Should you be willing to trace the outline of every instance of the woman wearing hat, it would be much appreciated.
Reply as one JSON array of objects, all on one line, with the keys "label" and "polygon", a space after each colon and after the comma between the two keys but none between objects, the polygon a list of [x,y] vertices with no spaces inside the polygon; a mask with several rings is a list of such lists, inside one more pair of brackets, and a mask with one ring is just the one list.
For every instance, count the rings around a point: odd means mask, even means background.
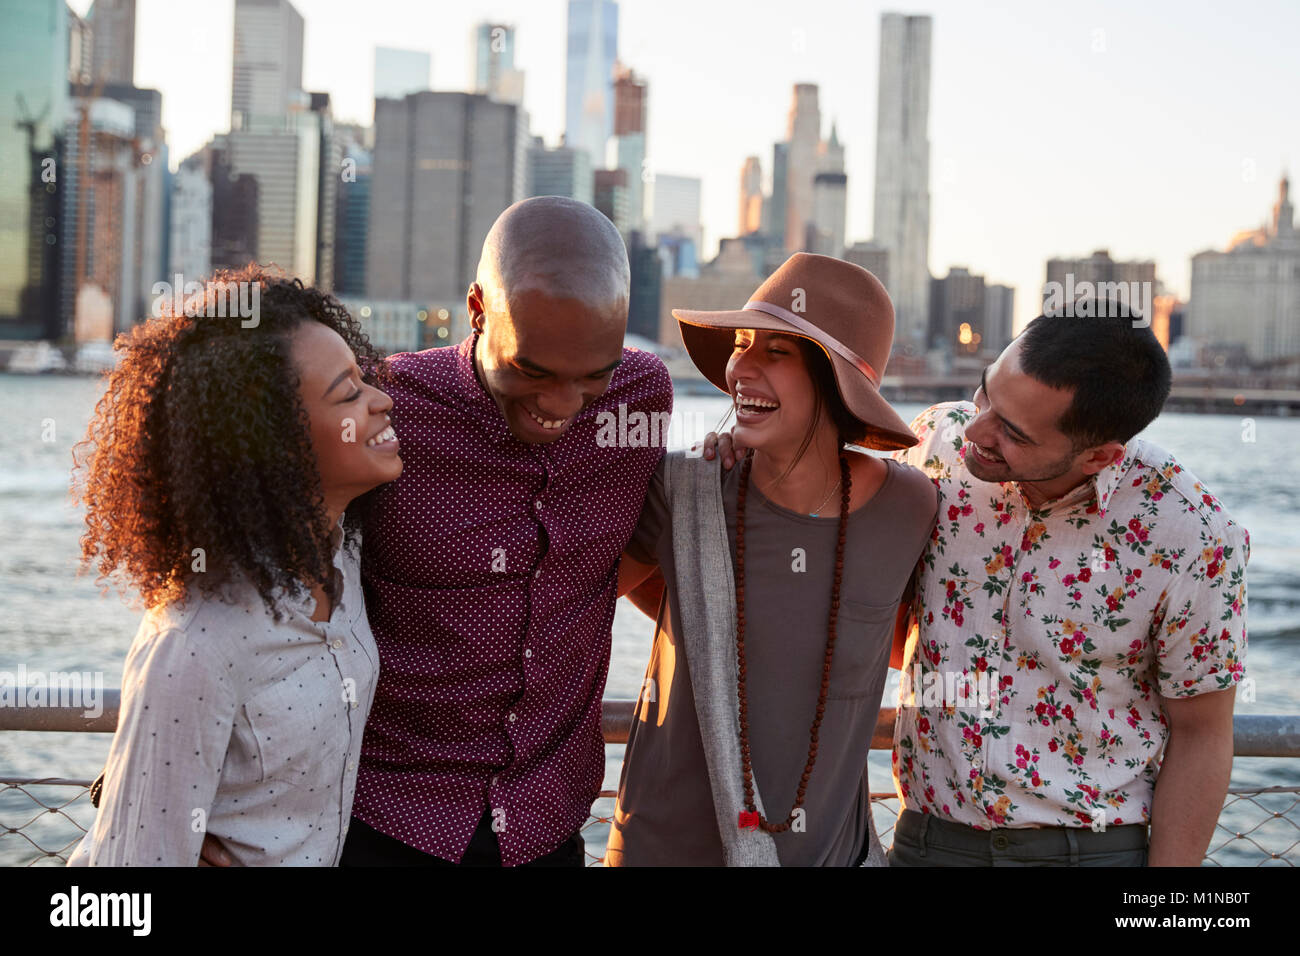
[{"label": "woman wearing hat", "polygon": [[624,554],[619,593],[632,589],[658,567],[665,581],[651,657],[628,742],[606,857],[606,865],[885,865],[871,819],[866,763],[886,676],[897,607],[936,519],[937,489],[920,470],[845,448],[848,444],[883,450],[911,447],[917,439],[877,391],[893,337],[893,310],[882,284],[866,270],[838,259],[800,253],[790,258],[738,312],[674,311],[687,351],[703,375],[734,398],[736,444],[751,449],[738,467],[724,473],[717,462],[674,452],[665,456],[648,492],[637,529]]}]

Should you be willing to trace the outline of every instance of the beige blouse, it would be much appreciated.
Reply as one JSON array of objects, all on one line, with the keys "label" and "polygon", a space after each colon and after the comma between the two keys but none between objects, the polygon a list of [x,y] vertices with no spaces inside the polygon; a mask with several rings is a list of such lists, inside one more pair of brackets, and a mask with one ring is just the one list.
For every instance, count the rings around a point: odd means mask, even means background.
[{"label": "beige blouse", "polygon": [[359,553],[342,547],[341,524],[334,534],[336,600],[328,622],[312,622],[315,599],[282,600],[287,617],[277,625],[252,587],[239,587],[239,599],[227,603],[194,593],[188,604],[151,610],[143,620],[125,663],[119,721],[105,770],[105,784],[97,818],[69,861],[69,866],[196,866],[206,832],[216,836],[238,865],[337,865],[350,818],[364,723],[372,701],[380,660],[367,620],[359,573]]}]

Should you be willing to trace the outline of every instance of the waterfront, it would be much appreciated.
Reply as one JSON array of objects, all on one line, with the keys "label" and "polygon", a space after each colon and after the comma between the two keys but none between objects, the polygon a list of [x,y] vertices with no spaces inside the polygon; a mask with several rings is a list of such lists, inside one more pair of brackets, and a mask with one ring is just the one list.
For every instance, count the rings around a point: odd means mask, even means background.
[{"label": "waterfront", "polygon": [[[100,386],[94,378],[0,376],[0,525],[5,531],[0,556],[0,670],[101,672],[106,687],[116,687],[140,616],[113,591],[102,597],[92,575],[75,575],[81,519],[67,497],[73,444],[82,437]],[[1300,420],[1168,414],[1155,421],[1145,435],[1170,450],[1220,498],[1234,517],[1251,531],[1252,554],[1249,566],[1250,643],[1246,671],[1256,680],[1254,703],[1238,698],[1237,713],[1300,714],[1300,532],[1295,475],[1300,468]],[[23,733],[0,733],[0,776],[93,778],[102,767],[111,737],[104,734]],[[616,615],[607,698],[633,698],[639,690],[652,636],[651,622],[621,601]],[[1233,788],[1300,785],[1300,760],[1240,758],[1233,764]],[[722,399],[681,396],[675,414],[682,424],[670,436],[685,442],[718,423],[726,406]],[[0,820],[26,822],[36,811],[20,793],[0,797]],[[8,836],[0,841],[0,866],[26,859],[30,845]],[[870,761],[874,791],[889,790],[888,753],[873,752]],[[606,788],[616,788],[622,746],[609,746]],[[1235,851],[1221,856],[1222,862],[1254,862],[1257,857]],[[892,705],[898,682],[893,673],[883,701]],[[94,814],[86,804],[75,815],[84,824]],[[900,414],[909,419],[920,406],[899,405]]]}]

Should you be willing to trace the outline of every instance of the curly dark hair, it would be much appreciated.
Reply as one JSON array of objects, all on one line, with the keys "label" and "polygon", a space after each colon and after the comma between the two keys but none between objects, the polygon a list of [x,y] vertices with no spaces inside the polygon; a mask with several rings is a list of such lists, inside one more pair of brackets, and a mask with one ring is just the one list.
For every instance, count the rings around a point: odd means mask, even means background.
[{"label": "curly dark hair", "polygon": [[[332,295],[250,264],[243,269],[218,271],[205,285],[204,296],[235,283],[257,283],[260,300],[256,323],[246,323],[237,316],[168,314],[148,320],[118,337],[114,348],[123,354],[95,410],[86,438],[74,448],[74,497],[86,507],[87,532],[81,538],[82,570],[97,561],[100,584],[108,577],[137,591],[147,606],[184,601],[193,585],[206,595],[225,597],[236,573],[252,583],[276,621],[283,619],[275,589],[297,601],[312,583],[333,591],[331,536],[307,415],[299,399],[299,379],[290,355],[290,335],[302,322],[317,321],[336,331],[353,351],[365,382],[377,386],[386,378],[386,364],[356,321]],[[345,546],[355,553],[371,492],[354,501],[344,517]],[[195,569],[195,548],[203,548],[205,569]]]}]

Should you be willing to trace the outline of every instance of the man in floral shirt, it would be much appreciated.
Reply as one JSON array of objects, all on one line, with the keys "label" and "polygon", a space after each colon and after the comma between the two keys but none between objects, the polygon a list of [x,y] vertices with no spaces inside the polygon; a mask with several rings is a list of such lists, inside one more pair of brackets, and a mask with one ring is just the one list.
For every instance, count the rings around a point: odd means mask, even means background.
[{"label": "man in floral shirt", "polygon": [[1135,436],[1159,413],[1170,388],[1170,366],[1154,335],[1110,302],[1109,318],[1040,316],[986,370],[974,401],[935,405],[912,423],[921,444],[895,456],[927,472],[943,492],[939,521],[922,559],[914,599],[900,624],[894,664],[904,670],[893,759],[895,781],[903,805],[890,862],[895,865],[1198,865],[1204,857],[1229,781],[1235,687],[1245,677],[1247,532],[1171,454]]}]

